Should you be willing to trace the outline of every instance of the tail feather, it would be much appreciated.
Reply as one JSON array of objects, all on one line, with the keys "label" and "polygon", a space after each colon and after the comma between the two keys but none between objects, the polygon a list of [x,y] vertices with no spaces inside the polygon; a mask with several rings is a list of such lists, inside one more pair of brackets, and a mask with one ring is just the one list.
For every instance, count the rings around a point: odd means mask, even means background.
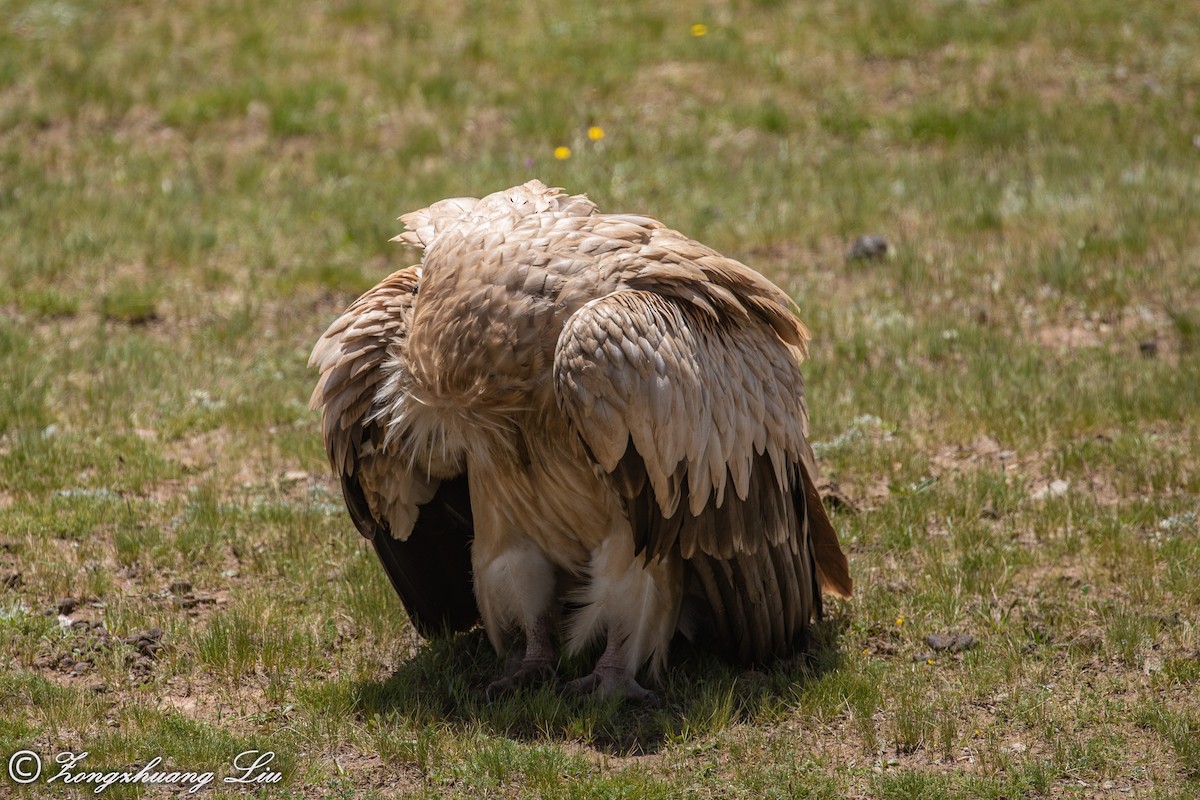
[{"label": "tail feather", "polygon": [[842,550],[835,530],[827,515],[821,498],[807,469],[800,470],[803,477],[809,525],[810,539],[821,589],[846,599],[852,597],[853,581],[850,575],[847,557]]}]

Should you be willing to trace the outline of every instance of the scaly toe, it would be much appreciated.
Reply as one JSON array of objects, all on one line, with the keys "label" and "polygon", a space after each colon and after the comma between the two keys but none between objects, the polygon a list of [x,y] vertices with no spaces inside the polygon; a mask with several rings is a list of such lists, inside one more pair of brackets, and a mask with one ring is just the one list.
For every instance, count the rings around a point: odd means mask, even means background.
[{"label": "scaly toe", "polygon": [[523,689],[546,683],[553,680],[556,672],[555,665],[549,661],[538,660],[530,662],[524,662],[511,674],[490,683],[486,689],[485,695],[488,702],[493,702],[501,697],[513,694]]},{"label": "scaly toe", "polygon": [[605,698],[613,698],[652,708],[659,707],[661,703],[657,695],[639,685],[634,677],[626,673],[614,674],[598,670],[584,677],[565,684],[565,691],[570,694],[583,696],[597,694]]},{"label": "scaly toe", "polygon": [[578,696],[590,695],[596,690],[599,685],[599,679],[594,672],[584,677],[566,683],[563,690],[568,694]]}]

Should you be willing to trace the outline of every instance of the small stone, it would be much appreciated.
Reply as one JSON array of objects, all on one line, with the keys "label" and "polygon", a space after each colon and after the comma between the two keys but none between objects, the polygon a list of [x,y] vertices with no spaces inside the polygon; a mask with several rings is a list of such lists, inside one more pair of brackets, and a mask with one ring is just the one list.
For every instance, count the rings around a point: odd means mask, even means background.
[{"label": "small stone", "polygon": [[998,520],[1001,518],[1001,514],[995,509],[989,506],[982,509],[980,513],[982,518],[992,520]]},{"label": "small stone", "polygon": [[88,690],[95,694],[102,694],[107,692],[108,688],[106,684],[102,682],[97,682],[89,685]]},{"label": "small stone", "polygon": [[846,256],[847,261],[866,260],[877,260],[889,256],[892,251],[890,244],[883,236],[875,235],[863,235],[856,238]]},{"label": "small stone", "polygon": [[57,613],[61,615],[68,616],[74,612],[77,607],[77,602],[74,598],[66,597],[58,600],[56,604]]},{"label": "small stone", "polygon": [[156,627],[152,627],[144,631],[134,633],[122,638],[126,644],[136,645],[140,642],[150,643],[159,640],[163,635],[161,629]]},{"label": "small stone", "polygon": [[867,651],[876,655],[885,657],[898,655],[900,648],[893,642],[881,637],[873,636],[865,643]]},{"label": "small stone", "polygon": [[134,648],[138,652],[126,655],[126,664],[134,660],[149,657],[156,657],[164,648],[160,641],[163,635],[162,630],[156,626],[141,632],[131,634],[122,638],[124,643]]},{"label": "small stone", "polygon": [[192,592],[193,586],[191,582],[184,580],[178,580],[173,582],[169,585],[168,590],[172,595],[181,596]]},{"label": "small stone", "polygon": [[89,671],[92,666],[90,662],[84,661],[79,661],[74,663],[71,669],[74,674],[81,675]]},{"label": "small stone", "polygon": [[1030,498],[1035,501],[1042,501],[1047,499],[1060,497],[1066,494],[1070,486],[1070,481],[1062,479],[1055,479],[1045,486],[1039,488],[1030,494]]},{"label": "small stone", "polygon": [[819,487],[819,492],[827,509],[840,511],[850,514],[857,514],[859,510],[843,491],[837,483],[829,482]]},{"label": "small stone", "polygon": [[1158,354],[1159,350],[1157,340],[1147,340],[1139,343],[1139,350],[1143,358],[1150,359],[1155,358]]},{"label": "small stone", "polygon": [[0,576],[0,589],[15,589],[19,587],[23,584],[23,575],[19,572],[11,572]]},{"label": "small stone", "polygon": [[973,636],[958,632],[949,634],[932,634],[926,637],[926,643],[935,651],[948,651],[954,653],[964,651],[978,645],[978,640]]}]

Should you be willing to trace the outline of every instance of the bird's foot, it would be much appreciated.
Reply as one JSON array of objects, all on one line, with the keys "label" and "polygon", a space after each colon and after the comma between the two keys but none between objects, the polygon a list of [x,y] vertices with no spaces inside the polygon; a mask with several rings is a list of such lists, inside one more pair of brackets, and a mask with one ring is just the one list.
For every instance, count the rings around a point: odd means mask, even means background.
[{"label": "bird's foot", "polygon": [[616,667],[598,664],[595,670],[587,676],[567,683],[565,688],[568,693],[579,695],[597,694],[606,698],[614,698],[635,703],[647,707],[657,707],[661,704],[657,694],[640,686],[633,673],[623,666]]},{"label": "bird's foot", "polygon": [[509,661],[503,676],[489,684],[486,690],[486,698],[488,702],[524,689],[554,681],[557,672],[558,654],[553,638],[551,620],[544,616],[526,627],[526,645],[523,655],[517,657],[518,651],[509,651]]},{"label": "bird's foot", "polygon": [[551,682],[555,679],[557,664],[556,659],[548,657],[525,657],[514,670],[489,684],[486,690],[486,699],[491,702],[524,689]]}]

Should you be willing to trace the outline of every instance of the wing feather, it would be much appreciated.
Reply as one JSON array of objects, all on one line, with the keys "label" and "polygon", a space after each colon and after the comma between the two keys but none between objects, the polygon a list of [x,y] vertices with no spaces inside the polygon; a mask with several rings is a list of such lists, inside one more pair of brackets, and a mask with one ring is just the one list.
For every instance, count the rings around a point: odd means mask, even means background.
[{"label": "wing feather", "polygon": [[820,612],[820,588],[849,597],[852,587],[845,557],[814,487],[815,464],[807,438],[807,417],[800,366],[806,333],[794,317],[788,328],[776,312],[790,312],[785,300],[768,301],[768,281],[743,276],[726,264],[720,292],[691,275],[689,288],[678,284],[688,269],[671,270],[657,264],[652,277],[667,284],[651,289],[644,272],[625,283],[644,288],[623,288],[584,306],[568,318],[556,348],[554,373],[557,401],[603,472],[610,474],[626,502],[638,549],[654,559],[675,552],[688,563],[690,578],[707,601],[712,631],[722,652],[739,660],[756,661],[787,651]]},{"label": "wing feather", "polygon": [[415,266],[396,272],[358,299],[333,323],[315,345],[309,364],[321,372],[309,406],[322,409],[322,437],[334,471],[340,480],[346,504],[357,530],[371,542],[418,632],[426,636],[469,628],[478,618],[472,585],[469,549],[473,531],[466,475],[435,479],[401,456],[397,444],[385,445],[386,422],[378,411],[391,405],[389,392],[398,391],[396,382],[389,379],[397,369],[402,369],[409,321],[419,281],[419,268]]}]

